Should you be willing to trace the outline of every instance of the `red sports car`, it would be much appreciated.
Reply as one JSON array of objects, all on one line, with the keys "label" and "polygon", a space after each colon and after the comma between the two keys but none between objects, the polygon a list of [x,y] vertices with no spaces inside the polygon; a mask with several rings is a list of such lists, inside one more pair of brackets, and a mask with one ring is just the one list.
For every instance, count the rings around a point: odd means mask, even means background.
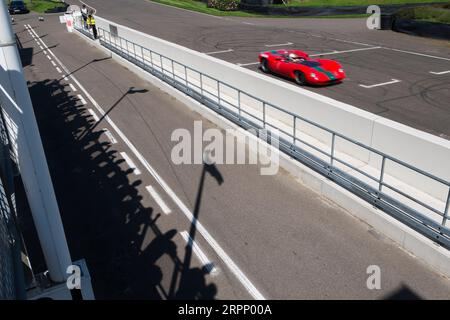
[{"label": "red sports car", "polygon": [[295,80],[296,83],[300,85],[308,84],[323,85],[340,82],[345,78],[345,73],[340,64],[334,60],[322,59],[311,59],[307,53],[297,50],[276,50],[259,53],[260,68],[266,73],[272,72],[289,78]]}]

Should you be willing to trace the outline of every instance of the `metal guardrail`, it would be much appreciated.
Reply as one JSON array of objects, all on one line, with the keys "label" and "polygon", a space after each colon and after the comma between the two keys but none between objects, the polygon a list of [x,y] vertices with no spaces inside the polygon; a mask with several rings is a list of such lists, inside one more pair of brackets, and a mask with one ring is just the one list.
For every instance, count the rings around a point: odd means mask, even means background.
[{"label": "metal guardrail", "polygon": [[[108,31],[98,27],[100,44],[139,67],[178,89],[245,129],[267,129],[269,136],[274,134],[270,132],[271,128],[276,129],[281,133],[277,136],[280,150],[293,157],[302,163],[318,172],[414,229],[450,249],[450,229],[445,225],[448,219],[450,199],[450,182],[435,176],[348,137],[274,105],[223,82],[191,68],[162,54],[156,52],[118,36],[113,35]],[[428,179],[433,183],[437,183],[446,190],[447,195],[445,205],[441,208],[437,208],[432,204],[419,200],[386,180],[385,169],[388,162],[397,166],[404,170],[409,170]],[[371,174],[351,164],[336,153],[336,144],[339,140],[353,145],[380,157],[381,167],[378,175]],[[298,131],[300,125],[312,127],[328,134],[331,140],[330,150],[324,150],[300,137]],[[292,132],[288,132],[276,126],[267,115],[275,112],[291,119]],[[242,99],[252,99],[260,104],[262,111],[262,118],[254,112],[248,112],[241,104]],[[236,103],[229,100],[229,96],[220,93],[226,90],[236,92]],[[427,216],[424,212],[435,214],[442,219],[440,223]],[[218,93],[211,92],[205,82],[213,83]],[[350,174],[348,170],[354,171],[360,178]],[[194,77],[198,80],[198,84],[191,82]]]}]

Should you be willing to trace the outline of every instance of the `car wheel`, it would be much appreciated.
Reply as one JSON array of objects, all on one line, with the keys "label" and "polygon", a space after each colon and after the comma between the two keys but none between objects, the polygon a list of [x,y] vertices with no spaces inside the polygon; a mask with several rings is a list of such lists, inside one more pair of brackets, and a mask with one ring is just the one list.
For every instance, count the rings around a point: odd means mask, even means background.
[{"label": "car wheel", "polygon": [[268,66],[268,60],[266,59],[262,59],[260,66],[262,71],[265,73],[269,73],[270,71],[269,67]]},{"label": "car wheel", "polygon": [[305,85],[307,83],[305,74],[303,72],[299,71],[295,71],[294,74],[294,79],[297,84],[301,85]]}]

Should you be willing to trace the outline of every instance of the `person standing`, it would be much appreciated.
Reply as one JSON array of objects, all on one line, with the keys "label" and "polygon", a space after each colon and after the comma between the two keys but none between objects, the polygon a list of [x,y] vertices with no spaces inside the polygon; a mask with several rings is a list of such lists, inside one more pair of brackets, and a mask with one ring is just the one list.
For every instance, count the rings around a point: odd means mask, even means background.
[{"label": "person standing", "polygon": [[87,11],[86,5],[83,4],[82,7],[81,11],[82,17],[84,24],[84,28],[87,29],[88,27],[87,23],[88,13],[88,9]]},{"label": "person standing", "polygon": [[87,19],[87,23],[90,29],[92,29],[93,35],[95,40],[96,38],[97,40],[97,32],[95,20],[92,14],[89,14],[88,18]]}]

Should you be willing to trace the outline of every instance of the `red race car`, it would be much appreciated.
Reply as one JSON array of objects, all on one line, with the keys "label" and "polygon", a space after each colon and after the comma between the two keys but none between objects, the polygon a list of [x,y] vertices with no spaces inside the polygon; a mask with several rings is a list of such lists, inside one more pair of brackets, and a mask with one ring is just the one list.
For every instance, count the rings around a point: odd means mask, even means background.
[{"label": "red race car", "polygon": [[334,60],[322,59],[311,59],[307,53],[297,50],[276,50],[259,53],[259,57],[260,67],[263,72],[268,73],[272,72],[294,80],[299,85],[311,84],[318,85],[323,85],[341,82],[345,77],[345,73],[340,64]]}]

